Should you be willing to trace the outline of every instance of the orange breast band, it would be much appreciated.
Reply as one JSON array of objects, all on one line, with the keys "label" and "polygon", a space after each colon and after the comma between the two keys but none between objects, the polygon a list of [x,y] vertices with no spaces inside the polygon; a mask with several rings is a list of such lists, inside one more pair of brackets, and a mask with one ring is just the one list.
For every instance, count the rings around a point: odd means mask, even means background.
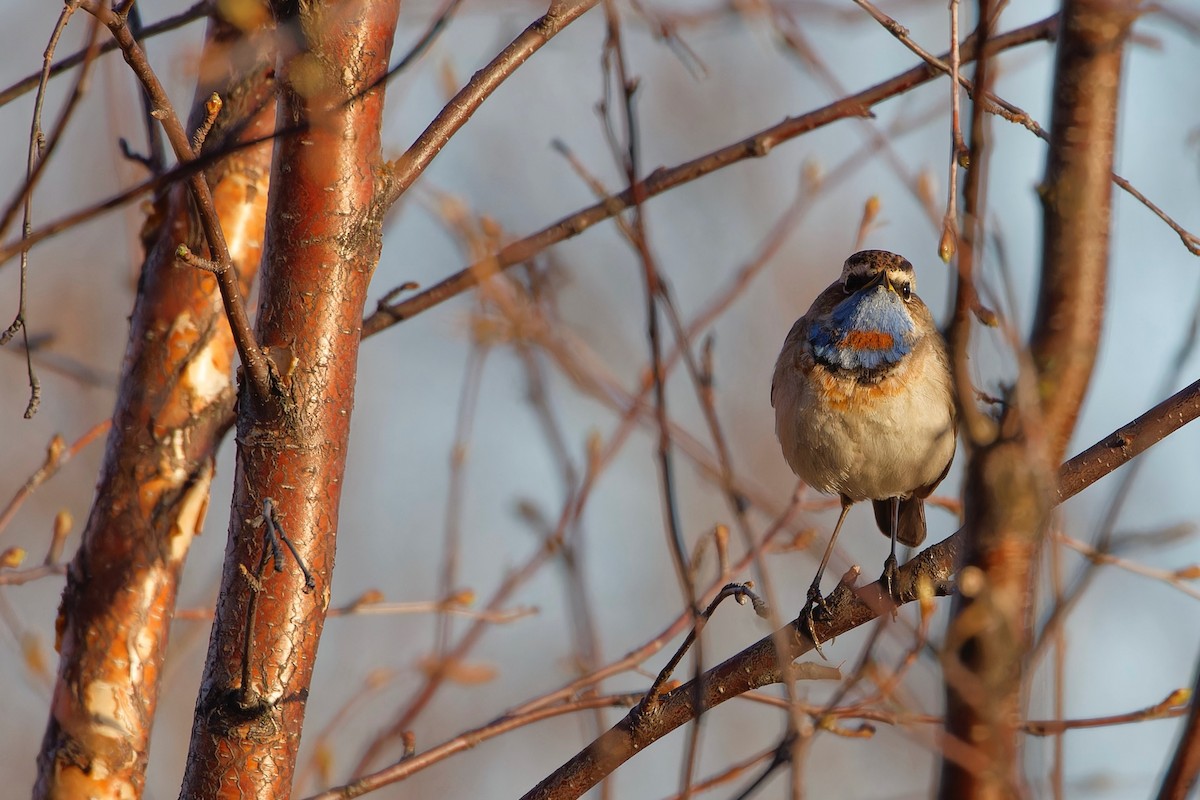
[{"label": "orange breast band", "polygon": [[842,339],[842,345],[857,350],[890,350],[893,346],[894,340],[891,334],[879,331],[849,330]]}]

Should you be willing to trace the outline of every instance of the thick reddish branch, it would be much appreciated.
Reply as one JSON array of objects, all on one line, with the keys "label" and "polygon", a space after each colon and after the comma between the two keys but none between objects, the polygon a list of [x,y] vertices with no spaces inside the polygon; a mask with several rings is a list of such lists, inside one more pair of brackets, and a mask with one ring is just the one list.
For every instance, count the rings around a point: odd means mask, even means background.
[{"label": "thick reddish branch", "polygon": [[1018,392],[1001,425],[1000,438],[974,451],[968,465],[964,504],[966,523],[973,531],[963,564],[981,577],[976,591],[958,596],[943,653],[948,735],[973,747],[983,758],[983,769],[944,758],[939,797],[956,800],[1001,799],[1022,794],[1019,716],[1036,573],[1036,558],[1055,492],[1053,465],[1061,461],[1089,383],[1100,338],[1108,263],[1112,165],[1123,47],[1137,10],[1131,0],[1069,0],[1064,5],[1057,55],[1049,154],[1041,194],[1044,206],[1043,258],[1038,307],[1030,343],[1034,373],[1025,377],[1032,389]]},{"label": "thick reddish branch", "polygon": [[1040,189],[1044,213],[1041,287],[1030,346],[1037,371],[1049,462],[1061,461],[1089,382],[1100,338],[1108,262],[1113,154],[1124,43],[1136,14],[1136,4],[1130,0],[1071,0],[1065,4],[1057,58],[1050,141],[1045,177]]},{"label": "thick reddish branch", "polygon": [[[264,399],[242,393],[238,411],[237,471],[222,584],[195,719],[182,797],[288,797],[290,791],[310,680],[329,599],[363,307],[381,247],[381,208],[377,205],[383,87],[375,83],[387,70],[399,0],[369,3],[347,0],[318,4],[280,4],[281,28],[297,35],[296,54],[280,66],[282,93],[277,127],[304,130],[277,142],[256,336],[278,368],[277,393]],[[255,579],[266,545],[265,503],[270,499],[277,521],[315,577],[316,591],[306,594],[304,574],[290,554]]]},{"label": "thick reddish branch", "polygon": [[[159,198],[144,238],[147,254],[140,278],[114,416],[97,492],[78,550],[70,566],[58,619],[60,661],[49,723],[42,743],[36,798],[138,797],[144,788],[149,740],[180,572],[192,538],[202,525],[217,446],[228,428],[235,390],[232,380],[234,344],[213,275],[178,267],[173,251],[182,240],[198,248],[186,188],[178,184]],[[206,173],[238,279],[247,287],[258,267],[266,205],[269,144],[239,150]],[[215,90],[233,98],[207,143],[222,149],[234,129],[243,140],[267,135],[274,125],[272,91],[266,65],[239,76],[224,75],[228,49],[242,37],[216,20],[210,27],[202,57],[216,83],[197,90],[201,101]]]}]

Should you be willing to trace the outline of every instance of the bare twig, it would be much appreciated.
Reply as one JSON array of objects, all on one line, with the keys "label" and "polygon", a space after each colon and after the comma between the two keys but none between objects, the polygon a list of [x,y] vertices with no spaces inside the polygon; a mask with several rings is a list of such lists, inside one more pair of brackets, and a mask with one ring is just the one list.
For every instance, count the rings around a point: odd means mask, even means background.
[{"label": "bare twig", "polygon": [[[203,173],[197,172],[189,176],[188,183],[208,245],[220,270],[216,273],[223,303],[239,354],[246,371],[251,390],[258,399],[265,400],[270,394],[271,382],[267,359],[255,341],[227,244],[213,201],[211,190]],[[108,27],[128,63],[142,84],[154,107],[153,114],[161,123],[177,160],[183,165],[197,158],[187,134],[166,92],[129,27],[127,18],[104,5],[88,0],[84,0],[81,6]]]},{"label": "bare twig", "polygon": [[723,587],[704,610],[696,617],[696,621],[681,645],[660,671],[644,697],[642,702],[650,708],[655,704],[661,691],[686,653],[697,639],[706,624],[721,603],[726,599],[732,597],[740,604],[744,605],[749,600],[758,616],[766,616],[765,603],[753,592],[751,583],[731,583]]},{"label": "bare twig", "polygon": [[[354,616],[396,616],[414,614],[445,614],[495,624],[509,624],[537,614],[538,610],[534,607],[519,606],[506,610],[477,610],[458,603],[456,598],[446,601],[385,602],[367,595],[342,606],[331,607],[326,615],[331,618]],[[214,616],[213,608],[183,608],[175,613],[175,620],[210,622]]]},{"label": "bare twig", "polygon": [[[28,149],[25,182],[0,218],[0,236],[7,230],[18,206],[23,208],[22,236],[26,237],[32,232],[32,199],[34,189],[86,89],[92,66],[97,55],[99,25],[93,20],[89,33],[89,42],[83,67],[48,139],[42,128],[42,113],[52,60],[59,40],[69,21],[79,6],[79,0],[73,0],[65,4],[56,23],[43,56],[43,69],[39,83],[33,111]],[[30,347],[26,311],[28,265],[28,250],[21,252],[18,309],[11,325],[0,334],[0,346],[5,345],[19,330],[23,339],[30,395],[23,417],[30,419],[37,413],[41,398],[41,383],[35,371]]]},{"label": "bare twig", "polygon": [[95,440],[108,432],[112,421],[107,419],[94,425],[68,447],[59,435],[52,439],[47,449],[47,453],[42,465],[30,475],[9,501],[0,513],[0,534],[4,531],[17,511],[27,498],[40,486],[55,475],[68,461]]},{"label": "bare twig", "polygon": [[394,203],[424,171],[444,146],[501,83],[556,34],[595,5],[599,0],[552,0],[548,12],[530,25],[485,67],[476,73],[468,83],[444,108],[400,158],[386,165],[389,180],[384,188],[381,200],[384,204]]},{"label": "bare twig", "polygon": [[[1196,700],[1200,692],[1200,665],[1196,665],[1196,677],[1190,693],[1190,709],[1186,720],[1179,733],[1179,739],[1158,792],[1157,800],[1185,800],[1196,786],[1200,775],[1200,703]],[[1181,699],[1173,695],[1176,706]]]},{"label": "bare twig", "polygon": [[349,784],[314,795],[307,800],[348,800],[402,780],[461,751],[474,747],[482,742],[521,727],[568,713],[599,708],[615,708],[628,707],[639,700],[639,693],[622,694],[584,698],[549,707],[520,712],[510,712],[487,724],[465,732],[423,753],[406,755],[393,765],[360,778]]},{"label": "bare twig", "polygon": [[[178,14],[142,28],[138,37],[142,40],[176,29],[208,15],[211,7],[209,0],[201,0]],[[40,84],[42,72],[31,74],[0,91],[0,106],[4,105],[34,89]],[[52,78],[87,61],[89,48],[85,48],[53,64],[48,75]],[[119,48],[115,41],[110,41],[100,45],[99,54],[105,54]]]},{"label": "bare twig", "polygon": [[[495,270],[502,270],[526,261],[548,247],[572,237],[633,206],[635,194],[645,200],[745,159],[763,157],[779,144],[839,120],[867,114],[872,106],[905,92],[938,76],[941,72],[928,64],[921,64],[873,87],[806,114],[788,119],[742,140],[671,168],[657,168],[633,187],[561,219],[538,232],[506,246],[488,259]],[[368,336],[428,309],[477,285],[480,277],[479,265],[471,265],[414,296],[379,309],[364,320],[363,335]],[[1054,16],[994,38],[988,45],[988,53],[996,53],[1032,42],[1051,38],[1057,31],[1058,17]],[[977,50],[970,41],[962,46],[962,61],[968,62],[977,58]]]}]

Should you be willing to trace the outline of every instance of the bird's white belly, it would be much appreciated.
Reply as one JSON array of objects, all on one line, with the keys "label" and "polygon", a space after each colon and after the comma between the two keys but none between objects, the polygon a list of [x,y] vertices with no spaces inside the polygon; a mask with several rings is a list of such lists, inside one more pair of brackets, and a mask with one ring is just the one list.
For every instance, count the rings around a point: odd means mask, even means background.
[{"label": "bird's white belly", "polygon": [[924,369],[902,370],[873,387],[838,378],[817,367],[809,381],[788,380],[777,403],[777,431],[788,463],[801,478],[820,491],[844,495],[854,501],[905,496],[938,480],[953,455],[955,436],[946,383],[929,370],[928,360]]}]

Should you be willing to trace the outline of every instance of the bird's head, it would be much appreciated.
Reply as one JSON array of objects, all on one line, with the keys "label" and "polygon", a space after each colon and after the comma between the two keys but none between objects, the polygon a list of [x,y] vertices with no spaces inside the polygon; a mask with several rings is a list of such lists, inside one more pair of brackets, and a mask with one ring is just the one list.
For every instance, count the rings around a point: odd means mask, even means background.
[{"label": "bird's head", "polygon": [[920,302],[913,293],[915,277],[911,263],[897,254],[879,250],[867,250],[851,255],[844,264],[840,283],[845,296],[816,321],[808,335],[814,354],[821,363],[843,369],[873,372],[897,363],[912,351],[921,334],[913,315],[910,301]]},{"label": "bird's head", "polygon": [[906,259],[894,253],[881,250],[864,250],[851,255],[845,262],[842,269],[841,282],[844,292],[849,295],[882,286],[905,302],[910,300],[915,290],[915,274],[912,264]]}]

